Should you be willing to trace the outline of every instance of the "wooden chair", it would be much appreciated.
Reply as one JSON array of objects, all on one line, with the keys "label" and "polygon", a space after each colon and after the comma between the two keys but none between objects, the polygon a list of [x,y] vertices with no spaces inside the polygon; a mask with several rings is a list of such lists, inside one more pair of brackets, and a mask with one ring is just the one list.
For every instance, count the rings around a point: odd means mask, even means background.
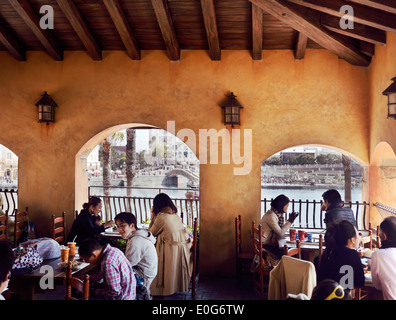
[{"label": "wooden chair", "polygon": [[7,240],[7,235],[8,219],[8,215],[6,214],[2,216],[0,216],[0,240]]},{"label": "wooden chair", "polygon": [[238,215],[235,219],[235,242],[236,268],[237,286],[239,289],[241,281],[241,277],[243,270],[243,266],[246,265],[250,265],[253,257],[251,252],[242,252],[242,244],[241,219],[241,215]]},{"label": "wooden chair", "polygon": [[268,298],[269,274],[274,267],[271,263],[267,258],[272,255],[267,249],[263,249],[262,242],[262,228],[259,224],[257,228],[253,220],[252,224],[253,250],[254,259],[257,259],[257,266],[253,272],[253,281],[254,291],[263,299]]},{"label": "wooden chair", "polygon": [[300,241],[298,240],[296,240],[296,248],[289,248],[285,243],[284,248],[284,255],[291,256],[297,256],[298,259],[301,259],[301,248]]},{"label": "wooden chair", "polygon": [[72,266],[70,261],[69,263],[66,272],[65,283],[66,287],[66,291],[65,300],[80,300],[72,296],[72,288],[73,288],[79,292],[82,293],[82,300],[89,300],[89,275],[85,274],[82,280],[72,276]]},{"label": "wooden chair", "polygon": [[78,214],[79,214],[78,210],[75,210],[74,215],[74,219],[77,219]]},{"label": "wooden chair", "polygon": [[193,263],[192,282],[192,297],[194,300],[196,293],[196,282],[197,272],[198,250],[198,231],[197,218],[194,219],[193,238],[193,245],[192,249],[193,257]]},{"label": "wooden chair", "polygon": [[54,213],[53,215],[52,213],[51,220],[51,237],[60,244],[64,244],[66,241],[66,227],[65,212],[62,212],[62,216],[60,217],[55,217]]},{"label": "wooden chair", "polygon": [[324,243],[323,236],[321,233],[319,236],[319,249],[318,262],[318,266],[320,266],[321,261],[324,249],[323,246],[324,248]]},{"label": "wooden chair", "polygon": [[14,233],[14,247],[17,247],[20,242],[20,238],[23,233],[25,228],[27,227],[29,223],[28,212],[28,207],[25,208],[27,209],[23,212],[19,212],[15,213]]},{"label": "wooden chair", "polygon": [[378,224],[376,232],[376,247],[379,248],[381,247],[380,232],[380,227]]}]

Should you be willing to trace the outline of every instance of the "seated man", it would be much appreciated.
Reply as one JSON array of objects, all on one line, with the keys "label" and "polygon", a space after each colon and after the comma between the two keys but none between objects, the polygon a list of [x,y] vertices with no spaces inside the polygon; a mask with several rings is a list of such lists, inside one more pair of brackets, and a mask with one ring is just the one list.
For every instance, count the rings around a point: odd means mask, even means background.
[{"label": "seated man", "polygon": [[343,220],[346,220],[350,222],[357,228],[357,224],[352,209],[348,207],[344,207],[340,194],[337,190],[331,189],[322,194],[324,202],[322,206],[322,210],[326,212],[324,221],[326,224],[326,228],[333,224],[335,224]]},{"label": "seated man", "polygon": [[374,285],[377,289],[382,290],[383,296],[385,300],[396,300],[396,217],[392,216],[384,219],[380,226],[380,231],[381,247],[372,254],[371,272]]},{"label": "seated man", "polygon": [[107,300],[136,300],[136,279],[132,267],[122,251],[107,244],[103,246],[95,239],[87,239],[82,241],[79,247],[79,255],[87,262],[94,264],[100,264],[100,274],[91,276],[90,280],[93,281],[103,280],[105,287],[102,289],[96,289],[94,293],[96,295],[102,295]]},{"label": "seated man", "polygon": [[9,242],[5,240],[1,240],[3,241],[0,241],[0,300],[5,300],[4,296],[2,295],[4,291],[6,291],[10,276],[12,267],[14,263],[15,258],[14,253],[11,246]]}]

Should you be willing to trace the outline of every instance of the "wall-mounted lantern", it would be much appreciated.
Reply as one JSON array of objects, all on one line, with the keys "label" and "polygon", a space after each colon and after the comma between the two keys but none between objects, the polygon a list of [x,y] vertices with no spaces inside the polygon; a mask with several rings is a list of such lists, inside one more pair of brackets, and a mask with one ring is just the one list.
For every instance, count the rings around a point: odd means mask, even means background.
[{"label": "wall-mounted lantern", "polygon": [[235,125],[240,125],[240,111],[243,107],[237,100],[235,95],[231,92],[227,99],[226,103],[222,106],[224,113],[224,123],[225,125],[230,124],[233,128],[234,126]]},{"label": "wall-mounted lantern", "polygon": [[45,91],[40,100],[35,104],[38,108],[38,123],[45,122],[47,123],[47,125],[51,122],[55,122],[55,107],[57,107],[57,105],[53,99],[48,95],[46,91]]},{"label": "wall-mounted lantern", "polygon": [[382,94],[387,96],[388,98],[388,114],[387,118],[392,117],[390,118],[396,119],[396,77],[395,77],[391,79],[393,82],[390,86],[383,91]]}]

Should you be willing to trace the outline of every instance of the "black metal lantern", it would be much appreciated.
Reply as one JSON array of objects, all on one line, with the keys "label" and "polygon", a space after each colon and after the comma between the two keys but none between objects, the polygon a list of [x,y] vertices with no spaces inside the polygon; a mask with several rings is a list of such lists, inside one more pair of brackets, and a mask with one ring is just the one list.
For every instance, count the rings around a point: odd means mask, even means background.
[{"label": "black metal lantern", "polygon": [[395,77],[391,79],[393,82],[389,87],[384,90],[382,94],[388,96],[388,114],[387,118],[391,117],[392,118],[396,119],[396,77]]},{"label": "black metal lantern", "polygon": [[224,125],[231,124],[232,128],[235,125],[240,125],[240,111],[243,107],[237,100],[235,95],[234,95],[232,91],[231,93],[228,97],[226,102],[224,106],[222,106],[222,107],[224,111]]},{"label": "black metal lantern", "polygon": [[40,100],[35,104],[38,108],[39,119],[38,120],[39,123],[44,122],[48,123],[46,124],[48,125],[50,121],[51,122],[55,122],[55,107],[57,107],[57,105],[53,99],[48,95],[46,91],[45,91]]}]

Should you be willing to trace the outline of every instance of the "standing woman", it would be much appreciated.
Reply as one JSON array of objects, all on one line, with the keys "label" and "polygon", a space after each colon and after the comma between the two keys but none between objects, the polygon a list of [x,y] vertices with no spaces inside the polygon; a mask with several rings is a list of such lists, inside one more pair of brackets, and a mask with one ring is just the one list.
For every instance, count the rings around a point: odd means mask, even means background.
[{"label": "standing woman", "polygon": [[84,203],[83,208],[80,213],[74,221],[68,236],[67,241],[70,242],[76,237],[77,247],[85,239],[91,238],[95,238],[107,228],[111,227],[115,223],[111,220],[101,225],[96,225],[94,221],[101,211],[102,207],[102,200],[98,197],[93,196],[89,198],[88,203]]},{"label": "standing woman", "polygon": [[290,201],[288,197],[282,194],[271,201],[271,209],[266,212],[261,219],[260,224],[262,227],[262,237],[263,247],[273,253],[279,258],[283,255],[283,249],[279,248],[278,240],[285,236],[286,231],[290,228],[295,219],[298,215],[298,213],[293,212],[289,215],[289,219],[286,221],[284,221],[284,215],[287,211]]},{"label": "standing woman", "polygon": [[168,195],[161,193],[154,198],[150,225],[149,230],[157,238],[156,249],[158,256],[158,273],[151,286],[151,293],[153,296],[157,295],[164,296],[171,295],[177,292],[188,291],[189,284],[191,279],[193,262],[191,252],[190,230],[184,226],[180,218],[177,214],[177,209]]}]

